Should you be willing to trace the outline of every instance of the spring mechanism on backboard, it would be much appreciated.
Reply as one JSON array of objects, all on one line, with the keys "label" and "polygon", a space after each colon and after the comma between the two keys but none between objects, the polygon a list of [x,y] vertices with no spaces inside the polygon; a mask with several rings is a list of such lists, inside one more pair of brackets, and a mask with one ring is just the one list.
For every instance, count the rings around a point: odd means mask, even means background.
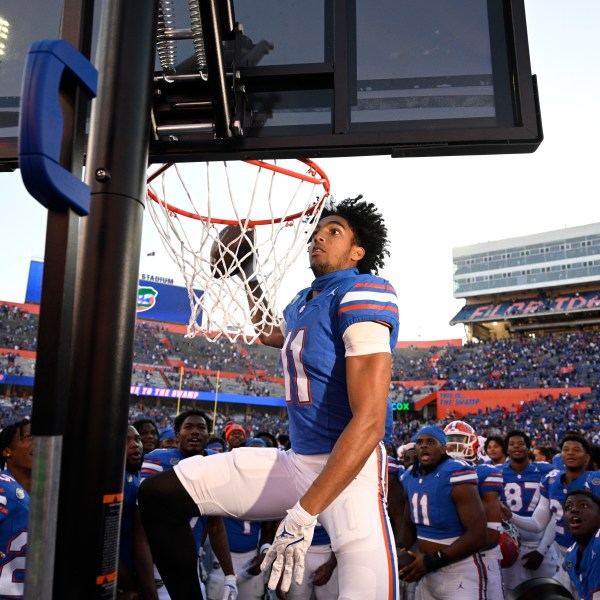
[{"label": "spring mechanism on backboard", "polygon": [[169,36],[174,31],[175,20],[173,0],[159,0],[157,27],[157,51],[161,67],[165,71],[174,71],[177,58],[177,51],[176,40]]},{"label": "spring mechanism on backboard", "polygon": [[206,58],[201,20],[198,0],[189,0],[189,11],[191,24],[191,28],[194,50],[198,67],[201,72],[206,70]]}]

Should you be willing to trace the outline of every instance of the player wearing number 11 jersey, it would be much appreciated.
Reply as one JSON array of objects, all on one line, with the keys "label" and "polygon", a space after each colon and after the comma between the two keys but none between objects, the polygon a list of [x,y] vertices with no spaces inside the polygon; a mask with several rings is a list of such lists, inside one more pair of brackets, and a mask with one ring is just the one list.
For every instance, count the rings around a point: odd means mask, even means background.
[{"label": "player wearing number 11 jersey", "polygon": [[[393,600],[398,596],[395,546],[386,508],[386,456],[383,444],[391,376],[391,354],[396,344],[399,325],[397,295],[389,282],[372,274],[382,267],[387,253],[387,230],[375,206],[356,198],[328,204],[316,226],[309,247],[310,266],[315,278],[311,286],[298,294],[285,311],[281,327],[260,336],[261,343],[281,348],[290,425],[291,451],[285,452],[268,448],[246,448],[199,460],[192,458],[180,462],[173,471],[148,480],[149,487],[140,489],[140,504],[151,544],[167,544],[187,532],[173,520],[200,514],[217,514],[250,520],[283,519],[261,568],[272,566],[269,587],[274,590],[281,578],[281,590],[287,593],[292,579],[301,584],[304,573],[304,558],[312,540],[317,517],[329,535],[338,566],[340,598],[360,600]],[[159,568],[173,600],[197,598],[182,587],[195,576],[188,570],[184,574],[177,551],[170,548]],[[247,287],[248,300],[255,313],[255,323],[259,323],[266,308],[258,306],[260,282],[250,281]]]},{"label": "player wearing number 11 jersey", "polygon": [[487,571],[477,551],[486,545],[486,517],[478,490],[478,477],[474,468],[466,462],[451,459],[446,450],[446,436],[440,428],[426,425],[414,437],[417,449],[418,463],[402,476],[402,484],[406,495],[404,523],[399,543],[406,548],[411,548],[416,534],[418,552],[409,552],[416,559],[400,570],[400,576],[405,582],[418,581],[417,596],[422,600],[488,600]]}]

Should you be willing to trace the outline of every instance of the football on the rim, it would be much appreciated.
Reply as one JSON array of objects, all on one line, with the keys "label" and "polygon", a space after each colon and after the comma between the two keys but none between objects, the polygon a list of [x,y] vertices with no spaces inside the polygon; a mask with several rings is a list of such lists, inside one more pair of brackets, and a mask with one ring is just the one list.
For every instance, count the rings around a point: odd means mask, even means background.
[{"label": "football on the rim", "polygon": [[211,275],[216,278],[230,277],[234,275],[243,276],[243,267],[251,263],[253,258],[254,230],[250,229],[244,230],[240,225],[230,225],[225,227],[219,234],[218,239],[213,242],[210,253]]}]

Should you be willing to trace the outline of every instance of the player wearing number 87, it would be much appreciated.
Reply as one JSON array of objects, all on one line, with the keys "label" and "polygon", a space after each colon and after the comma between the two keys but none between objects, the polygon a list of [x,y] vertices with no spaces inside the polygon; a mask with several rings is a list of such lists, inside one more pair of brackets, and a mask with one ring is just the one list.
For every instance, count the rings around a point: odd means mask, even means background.
[{"label": "player wearing number 87", "polygon": [[421,600],[486,600],[488,596],[486,571],[477,551],[486,546],[486,517],[478,491],[478,477],[474,468],[464,462],[451,459],[446,450],[446,436],[440,428],[426,425],[413,438],[417,448],[418,463],[403,475],[402,483],[405,494],[404,515],[398,545],[409,549],[416,539],[418,551],[413,553],[415,560],[400,570],[399,575],[406,582],[419,581],[418,592]]},{"label": "player wearing number 87", "polygon": [[19,599],[23,598],[26,558],[31,478],[33,451],[33,437],[31,433],[31,422],[26,418],[3,429],[0,435],[0,465],[3,469],[0,473],[0,599]]},{"label": "player wearing number 87", "polygon": [[[248,520],[283,519],[262,568],[272,565],[269,587],[288,591],[292,578],[299,584],[303,579],[305,554],[311,543],[317,517],[330,537],[339,572],[339,597],[358,600],[394,600],[397,596],[397,573],[395,547],[385,503],[386,458],[383,443],[387,412],[392,409],[388,397],[391,374],[391,354],[397,342],[399,319],[396,293],[389,282],[374,275],[383,265],[387,253],[387,230],[375,206],[358,198],[328,204],[314,230],[309,247],[310,266],[316,278],[309,287],[299,292],[285,310],[280,326],[260,336],[262,343],[281,348],[290,425],[291,452],[268,448],[242,448],[222,455],[181,461],[172,472],[148,480],[149,487],[140,491],[140,505],[149,528],[159,528],[150,539],[170,546],[159,569],[166,583],[194,577],[192,570],[183,570],[178,548],[173,548],[171,539],[186,535],[185,529],[174,523],[174,516],[184,519],[191,504],[197,506],[196,513],[225,514]],[[248,302],[253,307],[262,296],[259,281],[249,279]],[[173,600],[188,598],[171,594]],[[265,315],[256,315],[255,325]]]},{"label": "player wearing number 87", "polygon": [[[550,463],[533,462],[529,460],[530,439],[526,433],[516,430],[508,433],[505,439],[509,461],[504,464],[502,469],[503,483],[502,501],[514,514],[522,516],[531,516],[539,502],[541,481],[554,468]],[[558,552],[554,543],[555,531],[555,523],[551,522],[545,530],[538,533],[527,531],[517,526],[521,539],[521,546],[518,560],[510,567],[502,570],[505,589],[507,594],[523,581],[538,577],[554,577],[558,564]]]}]

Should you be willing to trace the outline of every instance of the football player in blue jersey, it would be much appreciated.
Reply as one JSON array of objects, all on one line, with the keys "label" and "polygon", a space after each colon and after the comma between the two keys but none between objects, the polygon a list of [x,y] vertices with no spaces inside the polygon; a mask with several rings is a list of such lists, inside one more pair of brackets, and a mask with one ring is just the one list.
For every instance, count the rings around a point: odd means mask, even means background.
[{"label": "football player in blue jersey", "polygon": [[411,548],[416,537],[418,552],[407,551],[415,560],[407,559],[399,574],[404,581],[419,581],[417,593],[422,600],[480,600],[486,598],[487,581],[486,570],[477,552],[486,545],[486,516],[477,488],[478,478],[474,469],[464,461],[453,460],[446,452],[446,436],[440,427],[424,426],[414,437],[417,449],[418,462],[401,478],[406,497],[404,525],[400,542],[406,548]]},{"label": "football player in blue jersey", "polygon": [[487,522],[487,541],[485,547],[481,550],[480,555],[487,570],[487,589],[484,597],[488,600],[504,600],[504,592],[500,566],[503,557],[500,545],[500,537],[502,512],[500,498],[502,491],[502,475],[498,468],[490,464],[479,463],[479,439],[473,427],[464,421],[457,420],[449,423],[444,429],[447,441],[447,452],[450,457],[456,460],[464,460],[475,467],[478,479],[478,491],[485,510]]},{"label": "football player in blue jersey", "polygon": [[31,480],[33,453],[33,436],[31,432],[31,423],[29,419],[23,419],[4,428],[0,434],[0,516],[0,600],[23,599],[26,561]]},{"label": "football player in blue jersey", "polygon": [[[284,311],[280,327],[259,336],[262,343],[281,348],[290,428],[291,449],[287,453],[269,448],[245,448],[204,459],[192,458],[180,462],[172,471],[147,482],[154,484],[140,491],[140,502],[152,545],[166,547],[161,572],[168,586],[187,581],[191,590],[194,570],[184,568],[180,550],[169,544],[173,536],[185,536],[184,518],[200,514],[217,514],[252,520],[283,519],[262,567],[273,566],[268,586],[274,590],[282,576],[281,590],[288,591],[292,578],[299,583],[303,578],[305,553],[310,546],[317,517],[329,535],[338,563],[340,597],[362,600],[395,599],[397,582],[395,546],[387,515],[385,494],[386,460],[383,444],[391,373],[391,355],[396,344],[399,324],[397,296],[390,282],[374,275],[383,265],[388,252],[387,228],[375,206],[357,198],[328,204],[312,235],[308,250],[310,266],[315,278],[310,287],[299,292]],[[255,308],[260,297],[260,282],[252,281],[247,285],[248,301]],[[195,596],[188,594],[173,595],[173,600],[199,598],[198,591]]]},{"label": "football player in blue jersey", "polygon": [[130,424],[127,433],[127,438],[123,503],[120,534],[117,600],[125,600],[139,598],[141,592],[144,600],[157,600],[158,596],[153,571],[152,559],[145,533],[141,524],[137,502],[138,491],[140,483],[139,472],[142,465],[143,455],[143,445],[138,431]]},{"label": "football player in blue jersey", "polygon": [[[141,491],[158,474],[171,471],[181,460],[193,456],[205,457],[216,453],[204,450],[209,438],[210,419],[203,411],[191,409],[179,414],[173,422],[178,444],[176,448],[164,449],[157,449],[145,455],[141,471],[141,476],[144,483],[140,487]],[[197,573],[198,559],[202,545],[202,539],[205,533],[208,533],[211,544],[225,575],[223,600],[235,600],[237,593],[236,577],[234,573],[225,529],[221,517],[203,516],[199,520],[197,513],[190,524],[190,519],[185,520],[187,531],[192,538],[185,537],[184,542],[189,542],[188,551],[185,555],[193,564]],[[161,553],[172,551],[173,546],[152,547],[152,554],[161,576],[164,577],[160,568]],[[161,580],[158,586],[161,599],[165,598]],[[147,533],[153,529],[145,518],[144,527]],[[170,597],[176,600],[171,591],[167,586]],[[192,594],[188,598],[195,598]]]},{"label": "football player in blue jersey", "polygon": [[568,550],[564,560],[564,566],[577,590],[579,600],[600,600],[600,568],[599,564],[600,548],[600,498],[587,490],[573,490],[566,497],[564,508],[565,523],[576,542]]},{"label": "football player in blue jersey", "polygon": [[[541,482],[544,477],[555,469],[550,463],[531,462],[529,456],[531,445],[530,437],[524,431],[514,430],[508,433],[505,440],[509,461],[505,463],[502,469],[503,483],[502,501],[514,514],[522,516],[531,516],[539,502]],[[522,582],[537,577],[554,577],[558,567],[558,551],[554,543],[555,528],[552,521],[545,531],[537,533],[530,532],[516,526],[522,539],[519,559],[511,566],[502,570],[506,592],[509,592]]]},{"label": "football player in blue jersey", "polygon": [[[575,433],[567,433],[561,441],[560,445],[563,469],[559,471],[549,473],[542,481],[540,489],[540,499],[531,516],[527,517],[513,514],[509,510],[504,514],[514,524],[523,530],[535,532],[543,532],[553,518],[555,525],[555,540],[561,554],[560,563],[566,554],[568,548],[573,544],[574,540],[565,526],[563,511],[563,506],[568,492],[579,489],[588,489],[596,495],[600,495],[600,475],[593,471],[586,470],[590,459],[590,443],[582,436]],[[562,569],[557,574],[557,579],[569,588],[569,577]]]}]

